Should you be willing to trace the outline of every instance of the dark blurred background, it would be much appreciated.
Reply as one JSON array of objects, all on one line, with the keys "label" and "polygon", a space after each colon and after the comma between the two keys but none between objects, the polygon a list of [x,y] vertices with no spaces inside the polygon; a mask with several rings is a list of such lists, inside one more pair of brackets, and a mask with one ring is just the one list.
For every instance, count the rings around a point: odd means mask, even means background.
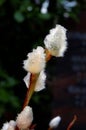
[{"label": "dark blurred background", "polygon": [[26,92],[26,87],[23,81],[23,79],[26,74],[23,68],[23,62],[26,58],[27,53],[31,51],[35,47],[39,45],[44,46],[43,41],[45,37],[49,32],[49,29],[53,28],[56,24],[60,24],[66,28],[67,28],[68,48],[63,58],[56,58],[52,57],[52,58],[48,63],[46,67],[47,80],[46,81],[46,89],[40,92],[34,94],[30,102],[30,106],[34,107],[33,108],[34,116],[34,123],[37,123],[36,129],[39,130],[39,129],[43,130],[48,128],[48,124],[51,119],[55,116],[60,115],[62,119],[58,129],[66,129],[69,123],[73,118],[76,113],[78,119],[72,129],[74,130],[78,129],[79,130],[86,130],[86,1],[84,0],[0,0],[0,126],[1,128],[3,123],[12,119],[16,120],[15,119],[17,115],[21,110],[24,99]]}]

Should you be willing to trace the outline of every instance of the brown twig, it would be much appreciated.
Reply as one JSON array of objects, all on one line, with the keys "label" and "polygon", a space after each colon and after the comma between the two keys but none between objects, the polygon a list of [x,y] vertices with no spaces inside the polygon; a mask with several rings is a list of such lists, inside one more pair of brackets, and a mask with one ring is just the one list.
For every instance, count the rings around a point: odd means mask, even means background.
[{"label": "brown twig", "polygon": [[16,125],[15,130],[19,130],[19,129]]},{"label": "brown twig", "polygon": [[46,62],[50,60],[52,56],[50,52],[46,49],[45,48],[46,58]]},{"label": "brown twig", "polygon": [[69,124],[67,128],[67,130],[70,130],[71,128],[74,124],[77,119],[77,116],[75,114],[73,119]]},{"label": "brown twig", "polygon": [[27,90],[27,93],[24,101],[23,108],[23,110],[25,106],[27,106],[31,98],[34,91],[35,85],[38,78],[39,74],[31,74],[30,79],[30,84]]},{"label": "brown twig", "polygon": [[49,126],[48,130],[52,130],[51,126],[50,128]]},{"label": "brown twig", "polygon": [[34,124],[29,127],[30,130],[34,130],[34,128],[35,128],[37,124]]}]

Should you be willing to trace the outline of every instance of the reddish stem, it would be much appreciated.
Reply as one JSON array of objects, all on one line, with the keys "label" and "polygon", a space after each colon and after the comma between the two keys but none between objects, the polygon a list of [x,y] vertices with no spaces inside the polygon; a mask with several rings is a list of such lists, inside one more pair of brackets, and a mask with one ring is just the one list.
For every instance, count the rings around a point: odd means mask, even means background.
[{"label": "reddish stem", "polygon": [[50,52],[46,49],[45,48],[46,58],[46,62],[50,60],[52,56]]},{"label": "reddish stem", "polygon": [[48,130],[52,130],[53,129],[49,127]]},{"label": "reddish stem", "polygon": [[19,129],[16,125],[15,130],[19,130]]},{"label": "reddish stem", "polygon": [[71,128],[74,124],[77,119],[77,116],[75,114],[73,119],[69,124],[67,130],[70,130]]},{"label": "reddish stem", "polygon": [[29,127],[30,130],[34,130],[36,126],[36,124],[34,124]]},{"label": "reddish stem", "polygon": [[31,98],[35,88],[35,85],[37,81],[39,74],[31,74],[30,79],[30,85],[28,87],[26,96],[24,101],[23,108],[23,110],[25,106],[27,106]]}]

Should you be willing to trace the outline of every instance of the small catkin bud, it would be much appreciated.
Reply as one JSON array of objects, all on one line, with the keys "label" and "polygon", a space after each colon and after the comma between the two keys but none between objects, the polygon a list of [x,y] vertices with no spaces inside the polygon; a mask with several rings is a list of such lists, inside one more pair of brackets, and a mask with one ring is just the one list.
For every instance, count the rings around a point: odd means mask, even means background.
[{"label": "small catkin bud", "polygon": [[9,123],[7,121],[5,124],[4,122],[2,129],[0,130],[7,130],[9,125]]},{"label": "small catkin bud", "polygon": [[9,122],[4,123],[2,129],[0,130],[15,130],[16,122],[14,120],[10,120]]},{"label": "small catkin bud", "polygon": [[51,128],[56,128],[59,124],[61,120],[61,118],[62,117],[58,116],[54,118],[50,121],[49,126]]},{"label": "small catkin bud", "polygon": [[9,125],[7,130],[15,130],[16,122],[13,120],[12,119],[9,123]]},{"label": "small catkin bud", "polygon": [[18,115],[17,119],[16,120],[17,127],[20,129],[27,129],[31,124],[33,120],[33,115],[32,108],[28,106],[26,106],[23,111],[19,114]]}]

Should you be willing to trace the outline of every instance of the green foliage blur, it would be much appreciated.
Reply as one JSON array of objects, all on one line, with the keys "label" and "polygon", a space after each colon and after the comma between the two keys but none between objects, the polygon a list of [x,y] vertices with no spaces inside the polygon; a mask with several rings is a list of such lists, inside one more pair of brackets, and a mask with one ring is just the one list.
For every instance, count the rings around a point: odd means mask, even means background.
[{"label": "green foliage blur", "polygon": [[[55,1],[47,0],[0,0],[0,15],[1,17],[6,16],[8,12],[6,11],[9,10],[10,10],[10,12],[15,21],[19,22],[20,23],[24,22],[27,18],[28,21],[29,19],[32,20],[37,19],[37,23],[38,21],[39,23],[43,21],[44,20],[48,20],[52,18],[50,17],[55,17],[55,16],[59,18],[59,21],[61,17],[65,18],[66,17],[70,17],[74,19],[75,21],[77,17],[78,12],[85,9],[86,7],[85,0],[79,1],[81,0],[53,0]],[[47,12],[41,9],[43,8],[43,7],[48,10]],[[36,17],[36,18],[33,17],[37,16]],[[42,21],[39,21],[40,20]]]},{"label": "green foliage blur", "polygon": [[5,106],[9,104],[10,104],[10,110],[15,108],[16,109],[19,105],[19,100],[14,94],[13,87],[18,84],[18,81],[14,78],[10,76],[2,69],[0,69],[0,80],[1,78],[0,85],[0,118],[2,115],[7,109]]},{"label": "green foliage blur", "polygon": [[[45,36],[49,31],[49,29],[55,25],[57,23],[64,25],[66,20],[70,18],[74,20],[74,21],[78,21],[78,16],[81,11],[85,10],[86,7],[85,0],[0,0],[0,118],[7,109],[7,105],[10,110],[18,108],[20,104],[21,96],[22,96],[23,97],[25,96],[24,92],[26,88],[23,88],[23,84],[22,80],[25,74],[25,73],[22,67],[23,63],[23,61],[26,57],[27,53],[34,47],[38,45],[42,45],[43,47],[43,40]],[[40,98],[36,96],[33,100],[38,103],[39,100],[40,102]],[[21,85],[21,93],[18,92],[18,90],[17,85],[18,86]],[[17,97],[15,94],[13,90],[16,88],[17,93]],[[22,85],[19,83],[22,82]],[[48,98],[47,95],[46,98]],[[21,95],[20,97],[19,94]]]}]

